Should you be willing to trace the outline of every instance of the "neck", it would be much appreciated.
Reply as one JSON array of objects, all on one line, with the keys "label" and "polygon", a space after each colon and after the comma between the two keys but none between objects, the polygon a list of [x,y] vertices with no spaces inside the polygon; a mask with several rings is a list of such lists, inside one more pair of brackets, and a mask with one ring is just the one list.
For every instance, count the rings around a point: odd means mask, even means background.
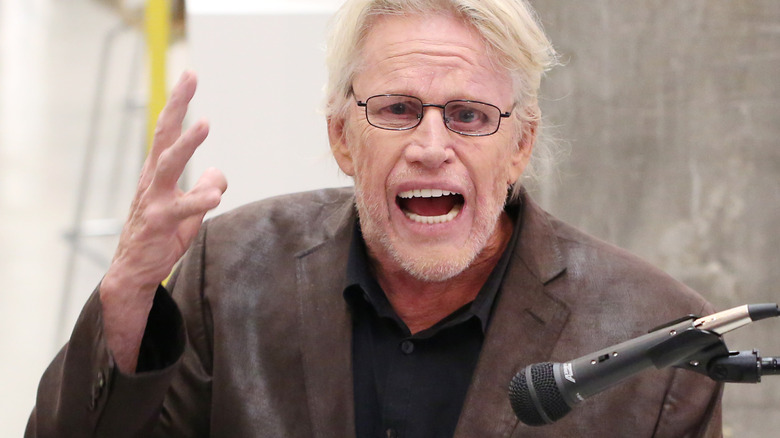
[{"label": "neck", "polygon": [[502,213],[491,243],[487,245],[472,264],[465,270],[453,278],[440,282],[434,282],[418,279],[399,267],[390,268],[374,263],[377,280],[395,311],[413,334],[432,326],[463,306],[474,300],[500,259],[511,237],[513,225],[506,213]]}]

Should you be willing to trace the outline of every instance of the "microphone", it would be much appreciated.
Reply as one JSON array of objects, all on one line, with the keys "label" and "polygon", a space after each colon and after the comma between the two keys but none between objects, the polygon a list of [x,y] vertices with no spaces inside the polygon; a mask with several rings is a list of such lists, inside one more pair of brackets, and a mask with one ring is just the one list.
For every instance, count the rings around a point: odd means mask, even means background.
[{"label": "microphone", "polygon": [[[578,403],[651,366],[658,368],[681,364],[688,359],[693,367],[699,366],[698,362],[689,359],[698,353],[716,350],[715,355],[728,355],[720,335],[758,320],[780,315],[780,310],[776,303],[744,305],[698,318],[691,315],[668,323],[644,335],[564,363],[539,363],[528,366],[516,374],[510,383],[509,396],[512,407],[517,417],[525,424],[535,426],[553,423],[564,416]],[[753,356],[760,365],[766,362],[767,374],[777,374],[776,359],[763,360],[755,352]]]}]

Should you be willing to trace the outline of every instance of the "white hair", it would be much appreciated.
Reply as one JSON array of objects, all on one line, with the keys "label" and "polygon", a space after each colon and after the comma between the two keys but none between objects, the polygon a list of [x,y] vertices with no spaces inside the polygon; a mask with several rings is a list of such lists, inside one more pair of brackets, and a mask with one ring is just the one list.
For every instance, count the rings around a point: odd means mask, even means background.
[{"label": "white hair", "polygon": [[[542,75],[557,63],[556,52],[544,32],[535,12],[525,0],[347,0],[332,19],[326,58],[329,75],[326,93],[327,98],[326,117],[331,118],[345,118],[348,105],[351,105],[352,83],[361,66],[363,42],[372,25],[378,17],[389,15],[412,15],[449,14],[459,18],[476,30],[484,40],[491,59],[510,73],[514,88],[515,120],[519,123],[537,123],[537,133],[540,128],[540,113],[538,105],[538,93]],[[535,161],[552,155],[544,144],[535,146]],[[533,176],[533,169],[525,171]]]}]

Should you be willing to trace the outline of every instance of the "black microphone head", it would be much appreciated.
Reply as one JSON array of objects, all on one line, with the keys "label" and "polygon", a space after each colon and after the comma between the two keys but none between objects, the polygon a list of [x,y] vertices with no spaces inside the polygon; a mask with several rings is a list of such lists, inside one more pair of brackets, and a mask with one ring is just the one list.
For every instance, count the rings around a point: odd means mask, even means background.
[{"label": "black microphone head", "polygon": [[[509,390],[509,396],[512,407],[519,420],[530,426],[537,426],[551,423],[565,416],[571,409],[564,399],[562,394],[556,383],[554,375],[554,364],[549,362],[533,364],[523,369],[514,376],[510,383]],[[528,382],[527,375],[530,366],[530,382]]]}]

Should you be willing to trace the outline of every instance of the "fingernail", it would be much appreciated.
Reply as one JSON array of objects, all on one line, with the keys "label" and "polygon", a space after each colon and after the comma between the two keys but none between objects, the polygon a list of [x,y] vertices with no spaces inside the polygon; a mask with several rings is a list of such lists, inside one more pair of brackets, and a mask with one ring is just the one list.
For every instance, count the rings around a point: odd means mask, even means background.
[{"label": "fingernail", "polygon": [[178,81],[179,84],[185,81],[185,80],[189,75],[190,72],[185,70],[185,71],[182,72]]}]

